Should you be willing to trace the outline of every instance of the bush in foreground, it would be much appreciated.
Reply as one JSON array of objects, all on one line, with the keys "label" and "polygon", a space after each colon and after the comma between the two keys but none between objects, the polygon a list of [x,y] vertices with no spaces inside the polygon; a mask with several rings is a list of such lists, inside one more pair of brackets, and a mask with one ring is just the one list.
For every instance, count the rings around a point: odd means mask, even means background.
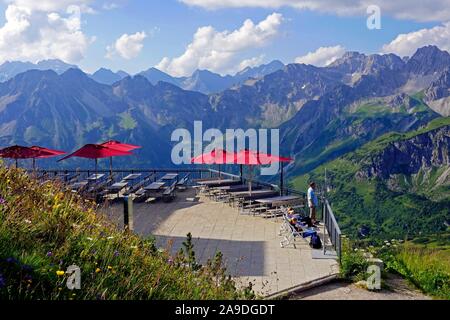
[{"label": "bush in foreground", "polygon": [[[226,274],[221,262],[220,254],[203,266],[192,263],[192,253],[182,252],[172,257],[164,250],[156,248],[152,240],[146,240],[124,231],[119,230],[109,222],[95,213],[95,204],[85,200],[53,183],[39,183],[22,171],[0,167],[0,299],[236,299],[253,297],[251,290],[240,291]],[[81,290],[70,290],[66,287],[67,275],[66,270],[71,264],[81,268]]]}]

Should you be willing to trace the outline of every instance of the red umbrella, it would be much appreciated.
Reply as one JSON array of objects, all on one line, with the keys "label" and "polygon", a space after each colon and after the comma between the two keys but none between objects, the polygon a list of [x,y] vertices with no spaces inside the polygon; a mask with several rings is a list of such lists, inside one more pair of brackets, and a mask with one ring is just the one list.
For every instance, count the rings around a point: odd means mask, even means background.
[{"label": "red umbrella", "polygon": [[141,146],[130,144],[123,143],[119,141],[114,140],[110,140],[100,144],[100,145],[105,146],[116,149],[124,151],[130,151],[135,149],[142,148]]},{"label": "red umbrella", "polygon": [[[114,140],[110,140],[99,144],[103,146],[104,146],[118,150],[125,151],[130,151],[135,149],[142,148],[141,146],[130,144],[123,143],[119,141]],[[110,173],[112,176],[112,157],[110,157]]]},{"label": "red umbrella", "polygon": [[16,145],[15,146],[11,146],[0,150],[0,157],[5,158],[10,158],[15,159],[16,169],[18,166],[18,159],[26,159],[33,158],[38,156],[42,153],[41,152],[28,147]]},{"label": "red umbrella", "polygon": [[198,156],[191,159],[191,163],[198,164],[218,164],[219,166],[219,177],[220,175],[220,165],[223,164],[232,164],[236,162],[236,155],[237,154],[228,152],[222,149],[215,149],[208,153],[201,154]]},{"label": "red umbrella", "polygon": [[38,158],[48,158],[58,156],[64,154],[66,154],[66,152],[58,150],[50,149],[38,146],[33,146],[29,148],[39,152],[40,154],[39,156],[35,157],[33,157],[33,168],[35,168],[35,159]]},{"label": "red umbrella", "polygon": [[92,159],[95,159],[95,170],[97,173],[97,158],[104,158],[116,156],[121,156],[132,155],[132,153],[128,151],[124,151],[101,145],[95,144],[86,144],[86,145],[65,157],[59,160],[57,162],[67,159],[71,157],[80,157]]},{"label": "red umbrella", "polygon": [[[251,167],[249,182],[249,189],[251,195],[252,166],[257,165],[265,165],[270,164],[274,162],[289,162],[293,160],[293,159],[285,157],[277,156],[251,150],[244,149],[236,154],[236,163],[243,165],[247,165]],[[282,180],[280,183],[280,191],[282,194],[283,184]],[[284,178],[281,170],[281,180]]]}]

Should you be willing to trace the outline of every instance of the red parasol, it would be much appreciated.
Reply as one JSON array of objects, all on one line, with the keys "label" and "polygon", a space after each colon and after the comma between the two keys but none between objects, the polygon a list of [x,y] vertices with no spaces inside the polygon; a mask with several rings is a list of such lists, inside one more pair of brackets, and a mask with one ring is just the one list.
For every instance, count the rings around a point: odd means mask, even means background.
[{"label": "red parasol", "polygon": [[221,175],[220,170],[220,165],[223,164],[234,164],[236,161],[236,155],[237,154],[228,152],[222,149],[215,149],[208,153],[201,154],[198,156],[191,159],[191,163],[200,164],[218,164],[219,166],[219,176]]},{"label": "red parasol", "polygon": [[141,146],[131,144],[123,143],[119,141],[114,140],[110,140],[100,144],[100,145],[105,146],[119,150],[126,151],[130,151],[135,149],[142,148]]},{"label": "red parasol", "polygon": [[[293,160],[293,159],[286,157],[277,156],[251,150],[244,149],[236,154],[236,163],[243,165],[247,165],[251,167],[249,182],[250,195],[251,193],[252,168],[251,166],[256,165],[266,165],[270,164],[274,162],[289,162]],[[283,169],[282,167],[281,172],[280,192],[282,193],[283,185]]]},{"label": "red parasol", "polygon": [[17,169],[18,165],[18,159],[28,159],[36,157],[40,155],[40,151],[35,150],[28,147],[16,145],[15,146],[11,146],[0,150],[0,157],[4,158],[8,158],[15,159],[16,167]]},{"label": "red parasol", "polygon": [[[130,144],[123,143],[119,141],[114,140],[110,140],[100,144],[100,145],[109,147],[117,150],[126,151],[130,151],[135,149],[142,148],[141,146]],[[110,157],[110,173],[112,176],[112,157]]]},{"label": "red parasol", "polygon": [[33,169],[35,169],[35,159],[38,158],[48,158],[58,156],[64,154],[66,154],[66,152],[58,150],[51,149],[43,147],[37,146],[33,146],[29,148],[39,152],[40,154],[39,156],[31,158],[33,159]]},{"label": "red parasol", "polygon": [[116,156],[121,156],[132,155],[132,153],[128,151],[124,151],[101,145],[95,144],[86,144],[86,145],[65,157],[59,160],[57,162],[67,159],[71,157],[80,157],[92,159],[95,159],[95,170],[97,173],[97,159],[102,158],[106,158]]}]

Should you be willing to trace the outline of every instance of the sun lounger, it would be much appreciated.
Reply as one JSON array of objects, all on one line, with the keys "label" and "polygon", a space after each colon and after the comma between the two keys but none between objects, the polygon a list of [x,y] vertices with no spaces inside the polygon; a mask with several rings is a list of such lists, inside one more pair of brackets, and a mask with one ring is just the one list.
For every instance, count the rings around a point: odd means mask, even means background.
[{"label": "sun lounger", "polygon": [[175,197],[176,181],[174,182],[164,190],[162,194],[162,198],[164,202],[168,202],[171,201]]},{"label": "sun lounger", "polygon": [[155,175],[152,173],[144,177],[141,181],[137,181],[135,184],[131,185],[129,189],[125,191],[124,195],[127,196],[129,195],[138,193],[141,189],[143,194],[144,192],[145,194],[145,190],[143,190],[143,187],[148,184],[148,183]]},{"label": "sun lounger", "polygon": [[190,174],[188,173],[181,179],[176,183],[176,188],[181,191],[183,191],[187,189],[187,183],[189,179]]}]

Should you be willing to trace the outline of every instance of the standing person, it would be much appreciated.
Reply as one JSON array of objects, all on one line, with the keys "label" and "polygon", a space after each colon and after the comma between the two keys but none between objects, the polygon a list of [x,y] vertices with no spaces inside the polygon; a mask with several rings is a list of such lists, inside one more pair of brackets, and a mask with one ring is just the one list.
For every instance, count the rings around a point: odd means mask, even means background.
[{"label": "standing person", "polygon": [[316,209],[318,206],[318,199],[315,193],[315,189],[316,185],[315,182],[310,182],[309,186],[307,193],[308,203],[310,210],[310,217],[312,224],[316,224]]}]

